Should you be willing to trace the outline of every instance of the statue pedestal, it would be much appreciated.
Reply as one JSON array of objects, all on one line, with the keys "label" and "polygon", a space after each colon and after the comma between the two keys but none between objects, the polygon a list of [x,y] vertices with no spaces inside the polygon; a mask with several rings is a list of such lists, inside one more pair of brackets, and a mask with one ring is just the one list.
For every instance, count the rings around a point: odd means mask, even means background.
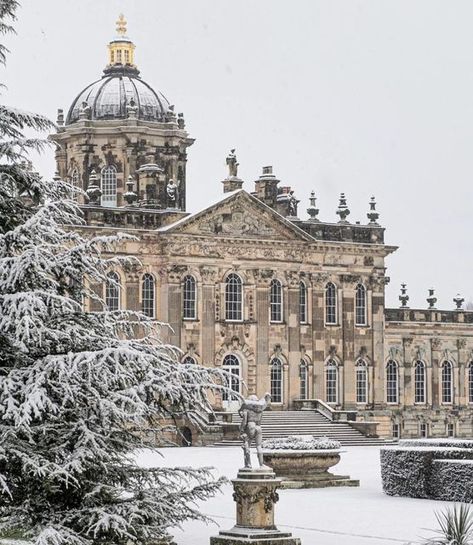
[{"label": "statue pedestal", "polygon": [[274,524],[274,505],[279,499],[276,491],[281,482],[271,469],[240,469],[236,479],[232,480],[234,489],[233,498],[236,503],[236,524],[232,529],[225,531],[220,531],[218,536],[211,537],[210,545],[301,545],[300,539],[292,537],[292,533],[279,531]]}]

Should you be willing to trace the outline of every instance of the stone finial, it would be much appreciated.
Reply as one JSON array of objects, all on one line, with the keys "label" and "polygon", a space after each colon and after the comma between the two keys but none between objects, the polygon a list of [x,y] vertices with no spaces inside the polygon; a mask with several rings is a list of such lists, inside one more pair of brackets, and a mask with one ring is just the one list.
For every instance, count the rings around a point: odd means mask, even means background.
[{"label": "stone finial", "polygon": [[409,307],[408,306],[409,296],[407,293],[407,284],[402,282],[401,287],[401,294],[399,295],[399,299],[401,303],[401,307],[400,308],[408,309]]},{"label": "stone finial", "polygon": [[63,109],[58,109],[57,112],[57,118],[56,122],[57,126],[61,127],[64,126],[64,114]]},{"label": "stone finial", "polygon": [[123,195],[124,200],[126,201],[129,206],[130,206],[135,202],[136,202],[138,198],[137,194],[133,191],[134,187],[134,182],[133,177],[129,174],[126,184],[127,190]]},{"label": "stone finial", "polygon": [[336,213],[340,218],[339,223],[348,223],[346,219],[347,217],[350,213],[350,211],[347,205],[347,201],[346,197],[344,193],[341,193],[340,196],[339,201],[339,205],[337,210]]},{"label": "stone finial", "polygon": [[315,191],[311,191],[311,192],[309,200],[310,203],[307,212],[310,216],[309,221],[314,222],[315,222],[319,221],[317,217],[318,213],[319,215],[319,210],[316,206],[316,200]]},{"label": "stone finial", "polygon": [[453,298],[453,302],[454,302],[456,306],[456,310],[462,310],[465,299],[459,294],[458,294]]},{"label": "stone finial", "polygon": [[429,288],[428,293],[429,291],[429,295],[426,300],[429,306],[428,309],[434,310],[436,308],[435,305],[437,303],[437,299],[434,292],[435,292],[434,288]]},{"label": "stone finial", "polygon": [[102,192],[98,184],[98,177],[95,170],[92,170],[89,176],[88,189],[87,187],[86,193],[90,203],[96,205],[100,205],[100,197],[102,196]]},{"label": "stone finial", "polygon": [[182,113],[178,113],[178,115],[177,120],[179,129],[184,129],[185,127],[185,123],[184,114]]},{"label": "stone finial", "polygon": [[379,213],[376,210],[376,201],[374,196],[372,196],[370,200],[369,207],[370,205],[370,210],[367,214],[368,219],[370,224],[377,224],[377,221],[379,217]]}]

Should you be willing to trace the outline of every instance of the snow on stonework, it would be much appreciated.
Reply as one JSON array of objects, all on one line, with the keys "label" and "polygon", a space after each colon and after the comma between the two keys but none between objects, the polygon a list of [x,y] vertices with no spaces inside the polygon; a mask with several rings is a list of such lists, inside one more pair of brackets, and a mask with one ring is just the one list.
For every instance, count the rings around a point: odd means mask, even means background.
[{"label": "snow on stonework", "polygon": [[268,450],[332,450],[341,448],[341,443],[326,437],[317,438],[313,436],[301,435],[291,435],[285,438],[277,438],[264,440],[261,448]]}]

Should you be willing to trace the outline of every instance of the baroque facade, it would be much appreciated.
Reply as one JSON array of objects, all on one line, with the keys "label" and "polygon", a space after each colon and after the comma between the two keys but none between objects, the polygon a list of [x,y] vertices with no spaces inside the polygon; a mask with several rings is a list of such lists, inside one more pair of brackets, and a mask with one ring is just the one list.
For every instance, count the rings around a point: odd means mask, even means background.
[{"label": "baroque facade", "polygon": [[[307,220],[298,218],[298,202],[291,187],[282,186],[270,167],[265,167],[250,191],[244,190],[234,149],[227,155],[228,176],[222,181],[223,197],[200,212],[186,214],[186,172],[187,148],[194,142],[185,129],[184,114],[177,114],[167,99],[143,81],[134,62],[134,45],[126,34],[126,24],[122,16],[117,23],[117,35],[108,46],[108,63],[101,78],[80,92],[66,115],[58,109],[58,131],[50,137],[56,144],[57,174],[85,192],[78,196],[90,233],[126,232],[134,234],[138,240],[123,242],[122,253],[137,256],[142,265],[112,272],[111,283],[99,288],[110,309],[136,309],[171,325],[166,340],[182,348],[184,363],[221,366],[245,383],[235,380],[232,387],[260,396],[270,390],[275,410],[318,405],[361,422],[377,422],[380,436],[471,435],[473,428],[473,312],[463,311],[460,299],[454,311],[437,311],[432,293],[426,310],[409,309],[404,289],[401,309],[385,309],[385,258],[397,248],[384,243],[384,228],[379,225],[375,199],[371,199],[366,225],[348,222],[349,211],[343,193],[340,198],[338,224],[318,221],[315,194],[311,194]],[[217,408],[234,411],[236,402],[226,397],[215,402]]]}]

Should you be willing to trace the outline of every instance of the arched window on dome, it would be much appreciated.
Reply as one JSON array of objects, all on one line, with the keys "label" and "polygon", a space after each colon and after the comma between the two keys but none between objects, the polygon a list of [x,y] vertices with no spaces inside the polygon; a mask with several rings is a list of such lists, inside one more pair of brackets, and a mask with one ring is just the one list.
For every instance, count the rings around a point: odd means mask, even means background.
[{"label": "arched window on dome", "polygon": [[419,360],[415,362],[414,373],[414,403],[425,403],[426,399],[425,389],[426,389],[425,369],[425,365],[423,361]]},{"label": "arched window on dome", "polygon": [[121,288],[120,283],[120,279],[119,275],[115,272],[111,272],[107,274],[107,279],[105,287],[105,302],[107,307],[109,311],[116,311],[120,309],[120,294]]},{"label": "arched window on dome", "polygon": [[107,166],[102,169],[101,174],[101,187],[102,193],[101,202],[102,206],[107,207],[117,207],[117,172],[115,166]]},{"label": "arched window on dome", "polygon": [[156,298],[155,279],[151,274],[147,273],[143,276],[142,283],[142,312],[147,316],[151,318],[155,317]]}]

